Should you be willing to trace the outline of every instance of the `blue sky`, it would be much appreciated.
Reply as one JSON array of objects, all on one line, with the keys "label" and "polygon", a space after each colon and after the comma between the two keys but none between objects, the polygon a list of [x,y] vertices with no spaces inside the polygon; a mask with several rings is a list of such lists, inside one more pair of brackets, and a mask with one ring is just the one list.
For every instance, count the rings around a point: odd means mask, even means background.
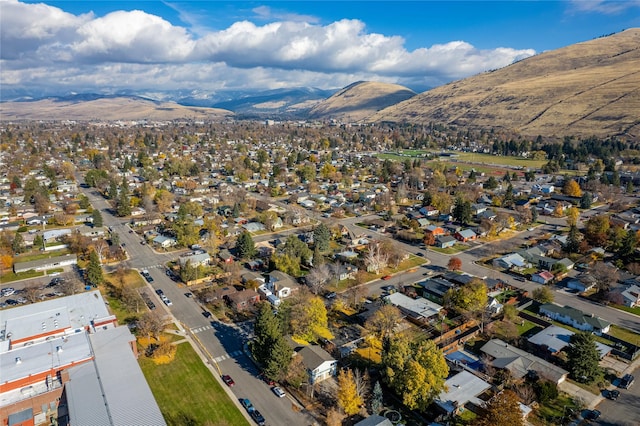
[{"label": "blue sky", "polygon": [[13,93],[54,94],[88,91],[110,93],[133,91],[151,94],[169,90],[181,90],[196,95],[223,89],[265,89],[306,86],[328,89],[343,87],[357,80],[371,80],[402,84],[419,91],[488,70],[502,67],[522,58],[640,25],[640,0],[614,1],[587,0],[561,1],[285,1],[278,2],[210,1],[163,2],[149,1],[55,1],[45,2],[0,0],[0,95],[3,101]]}]

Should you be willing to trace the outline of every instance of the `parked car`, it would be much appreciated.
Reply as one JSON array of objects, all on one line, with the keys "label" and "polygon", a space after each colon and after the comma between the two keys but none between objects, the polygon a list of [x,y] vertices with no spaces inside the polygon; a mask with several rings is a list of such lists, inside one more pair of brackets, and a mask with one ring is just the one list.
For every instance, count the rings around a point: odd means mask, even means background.
[{"label": "parked car", "polygon": [[157,289],[155,290],[156,294],[158,294],[160,296],[164,294],[162,289]]},{"label": "parked car", "polygon": [[605,390],[604,392],[604,396],[608,399],[612,400],[616,400],[619,397],[620,393],[618,390]]},{"label": "parked car", "polygon": [[0,293],[3,297],[11,296],[11,295],[15,294],[15,289],[11,287],[7,287],[7,288],[2,289]]},{"label": "parked car", "polygon": [[222,379],[225,383],[226,384],[231,387],[232,386],[236,385],[235,384],[234,380],[228,375],[224,375],[223,374]]},{"label": "parked car", "polygon": [[264,426],[266,423],[265,419],[262,415],[257,409],[253,409],[250,413],[251,416],[256,423],[260,426]]},{"label": "parked car", "polygon": [[189,292],[187,292],[183,294],[188,298],[191,298],[193,295],[193,293]]},{"label": "parked car", "polygon": [[241,405],[249,412],[255,410],[250,400],[246,398],[241,398],[240,401]]},{"label": "parked car", "polygon": [[587,420],[596,420],[600,417],[601,413],[599,410],[588,410],[584,417]]},{"label": "parked car", "polygon": [[333,299],[337,296],[336,292],[330,292],[325,295],[326,300],[327,299]]},{"label": "parked car", "polygon": [[622,378],[620,382],[620,387],[624,389],[629,389],[634,382],[634,376],[630,374],[625,374]]},{"label": "parked car", "polygon": [[392,278],[392,276],[391,275],[388,275],[384,276],[380,279],[384,280],[388,280]]},{"label": "parked car", "polygon": [[276,396],[280,397],[281,398],[286,396],[285,392],[280,388],[280,387],[276,386],[272,388],[272,390]]},{"label": "parked car", "polygon": [[213,316],[212,315],[211,312],[207,311],[203,311],[203,316],[205,316],[205,318],[209,318]]}]

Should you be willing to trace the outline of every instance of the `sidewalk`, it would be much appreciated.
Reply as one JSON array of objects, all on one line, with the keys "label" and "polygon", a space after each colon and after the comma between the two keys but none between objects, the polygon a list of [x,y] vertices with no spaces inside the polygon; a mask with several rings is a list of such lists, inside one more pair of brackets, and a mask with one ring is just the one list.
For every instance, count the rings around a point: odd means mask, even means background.
[{"label": "sidewalk", "polygon": [[568,394],[574,398],[580,398],[584,403],[585,408],[592,409],[596,407],[604,398],[600,395],[596,395],[569,382],[565,380],[558,385],[558,389]]}]

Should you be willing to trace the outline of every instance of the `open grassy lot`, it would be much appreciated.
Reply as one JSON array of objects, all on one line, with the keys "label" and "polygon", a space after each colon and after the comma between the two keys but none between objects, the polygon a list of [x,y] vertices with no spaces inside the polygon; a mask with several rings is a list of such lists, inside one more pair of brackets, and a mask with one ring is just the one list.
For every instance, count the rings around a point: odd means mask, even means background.
[{"label": "open grassy lot", "polygon": [[612,325],[608,334],[635,345],[640,345],[640,335],[625,328],[621,327],[617,325]]},{"label": "open grassy lot", "polygon": [[[525,169],[529,168],[534,169],[539,169],[547,163],[547,160],[534,160],[525,158],[508,156],[497,156],[489,154],[485,154],[468,152],[454,152],[455,157],[441,157],[438,161],[449,163],[455,165],[459,163],[480,164],[487,166],[498,166],[521,167]],[[409,158],[419,158],[432,153],[438,153],[434,151],[418,150],[404,150],[397,153],[382,153],[377,156],[382,159],[388,159],[398,161],[403,161]]]},{"label": "open grassy lot", "polygon": [[239,410],[209,371],[189,344],[178,344],[175,358],[171,363],[158,365],[148,358],[141,358],[140,363],[142,370],[166,421],[170,425],[182,426],[187,425],[249,425]]},{"label": "open grassy lot", "polygon": [[535,425],[556,425],[561,423],[563,416],[570,416],[572,410],[576,410],[578,407],[574,402],[567,394],[561,393],[558,398],[540,405],[528,418],[529,422]]}]

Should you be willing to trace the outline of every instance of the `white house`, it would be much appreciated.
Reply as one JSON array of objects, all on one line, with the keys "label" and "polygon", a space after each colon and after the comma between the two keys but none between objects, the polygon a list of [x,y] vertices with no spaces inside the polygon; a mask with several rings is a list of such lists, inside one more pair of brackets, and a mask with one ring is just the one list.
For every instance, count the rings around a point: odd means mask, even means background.
[{"label": "white house", "polygon": [[318,345],[308,345],[301,349],[295,356],[302,356],[302,362],[306,369],[309,375],[310,383],[316,383],[327,379],[336,375],[338,362],[327,352]]},{"label": "white house", "polygon": [[640,288],[636,285],[631,285],[623,291],[621,293],[623,300],[623,305],[630,307],[635,307],[640,305]]},{"label": "white house", "polygon": [[448,414],[455,414],[467,404],[470,402],[477,406],[482,406],[483,402],[477,397],[490,388],[490,384],[471,373],[465,370],[446,380],[445,385],[446,391],[442,391],[435,401],[438,406]]},{"label": "white house", "polygon": [[591,331],[598,335],[609,331],[611,324],[604,320],[591,314],[586,314],[579,310],[569,306],[561,306],[553,304],[544,304],[539,307],[540,314],[548,316],[550,318],[565,324],[570,325],[580,330],[587,331]]},{"label": "white house", "polygon": [[427,299],[420,297],[414,299],[401,293],[394,293],[384,298],[390,303],[400,309],[401,312],[413,319],[420,322],[428,322],[432,319],[438,316],[443,307]]},{"label": "white house", "polygon": [[177,244],[177,240],[174,238],[161,235],[159,235],[153,239],[153,243],[161,247],[166,248],[174,246]]}]

